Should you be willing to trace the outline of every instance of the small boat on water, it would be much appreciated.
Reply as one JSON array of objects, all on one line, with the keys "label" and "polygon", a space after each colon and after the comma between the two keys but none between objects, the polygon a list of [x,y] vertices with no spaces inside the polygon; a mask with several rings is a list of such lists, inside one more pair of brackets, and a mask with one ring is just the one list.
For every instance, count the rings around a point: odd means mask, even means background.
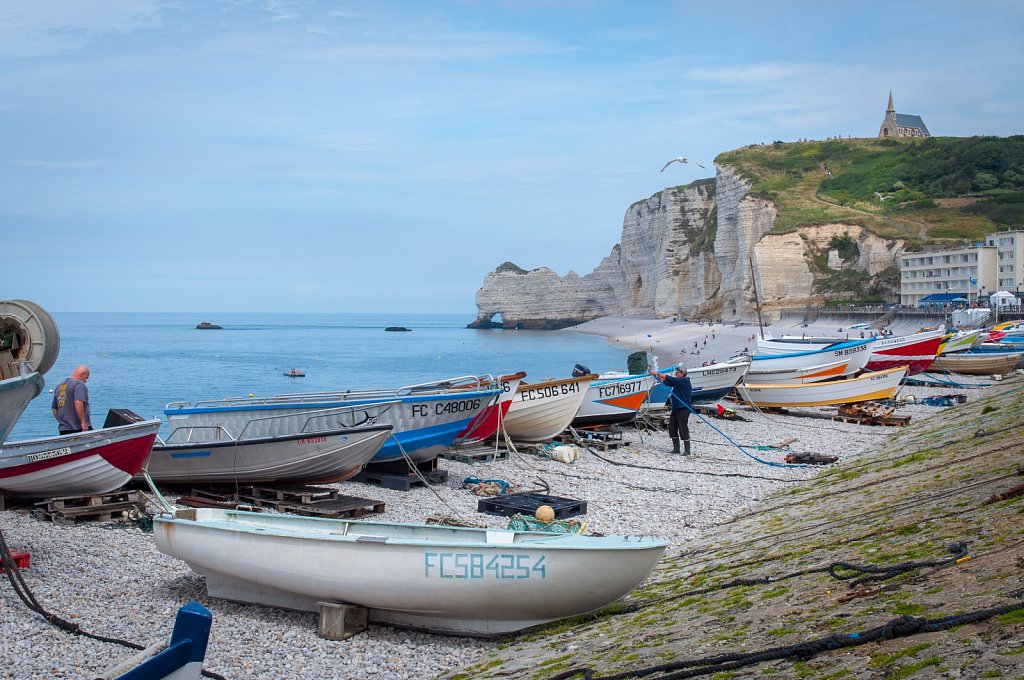
[{"label": "small boat on water", "polygon": [[115,490],[129,481],[142,467],[149,455],[161,424],[160,420],[152,419],[123,425],[56,437],[41,438],[5,443],[0,449],[0,490],[12,495],[41,498],[103,494]]},{"label": "small boat on water", "polygon": [[739,384],[736,389],[745,403],[761,407],[774,407],[779,408],[790,407],[836,405],[889,398],[893,397],[907,371],[906,367],[898,367],[879,372],[867,373],[855,378],[800,384]]},{"label": "small boat on water", "polygon": [[[377,424],[388,424],[394,428],[391,436],[370,462],[375,464],[402,460],[406,455],[415,463],[430,462],[443,450],[452,445],[459,433],[465,430],[479,412],[493,403],[500,391],[492,376],[465,376],[392,389],[358,390],[321,393],[297,393],[266,397],[232,398],[199,402],[173,402],[165,407],[164,413],[171,427],[222,427],[229,432],[241,432],[247,423],[255,418],[295,414],[305,411],[351,406],[371,407],[386,402],[397,402],[380,415]],[[262,433],[269,436],[297,434],[293,424],[281,419],[276,428],[269,427]]]},{"label": "small boat on water", "polygon": [[649,373],[623,376],[607,377],[601,376],[590,384],[576,414],[571,423],[575,427],[617,424],[632,421],[649,398],[649,391],[655,380]]},{"label": "small boat on water", "polygon": [[284,372],[284,375],[288,377],[305,377],[304,371],[294,368],[292,368]]},{"label": "small boat on water", "polygon": [[[356,422],[356,408],[347,407],[251,419],[236,436],[220,426],[210,428],[186,426],[177,426],[165,440],[154,445],[144,469],[158,483],[254,483],[267,482],[305,484],[340,482],[355,476],[366,466],[392,433],[392,425],[344,426]],[[287,430],[296,431],[287,435],[263,435],[267,431]],[[368,420],[375,420],[380,414],[376,414]],[[144,479],[141,473],[135,478]]]},{"label": "small boat on water", "polygon": [[210,322],[204,321],[197,324],[196,329],[222,329],[222,326]]},{"label": "small boat on water", "polygon": [[448,634],[489,637],[600,609],[630,592],[649,575],[669,544],[650,537],[603,536],[329,519],[190,507],[154,517],[154,538],[158,551],[186,562],[195,572],[205,577],[209,596],[302,611],[318,611],[318,602],[339,602],[367,608],[370,621]]},{"label": "small boat on water", "polygon": [[591,383],[598,378],[597,374],[588,373],[581,376],[562,379],[551,379],[532,383],[520,382],[513,397],[508,411],[502,423],[502,428],[509,438],[518,442],[537,442],[550,440],[569,427],[581,405]]},{"label": "small boat on water", "polygon": [[974,375],[1004,375],[1013,371],[1024,356],[1024,353],[972,353],[964,351],[951,355],[940,355],[932,365],[931,371],[950,372]]}]

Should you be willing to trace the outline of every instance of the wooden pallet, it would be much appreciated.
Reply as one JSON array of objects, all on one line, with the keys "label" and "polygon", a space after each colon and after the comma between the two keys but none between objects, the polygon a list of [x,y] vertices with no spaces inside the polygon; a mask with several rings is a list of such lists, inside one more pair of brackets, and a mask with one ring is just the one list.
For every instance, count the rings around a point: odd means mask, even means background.
[{"label": "wooden pallet", "polygon": [[182,504],[203,507],[233,508],[246,505],[254,510],[266,509],[308,516],[337,518],[344,517],[359,517],[369,513],[384,513],[386,504],[382,501],[343,495],[337,489],[324,487],[288,485],[279,487],[269,486],[240,487],[237,491],[223,487],[204,488],[193,488],[191,497],[179,500]]},{"label": "wooden pallet", "polygon": [[832,420],[842,422],[869,425],[896,426],[904,426],[910,423],[911,417],[893,415],[895,407],[884,406],[875,402],[864,402],[864,403],[840,405],[837,415],[833,416]]},{"label": "wooden pallet", "polygon": [[598,430],[577,430],[578,437],[571,432],[562,432],[555,440],[563,444],[578,444],[593,449],[605,451],[616,449],[632,443],[623,439],[623,432],[617,429],[604,431]]},{"label": "wooden pallet", "polygon": [[37,519],[63,525],[73,525],[82,521],[109,521],[120,516],[122,512],[134,508],[144,508],[145,502],[137,490],[98,495],[54,498],[35,503],[36,507],[31,514]]},{"label": "wooden pallet", "polygon": [[502,448],[497,448],[490,446],[477,446],[477,447],[461,449],[449,449],[442,452],[439,457],[446,459],[469,464],[488,462],[493,462],[507,459],[509,455],[508,449]]},{"label": "wooden pallet", "polygon": [[385,502],[347,496],[339,496],[334,499],[313,504],[296,506],[288,511],[299,515],[306,516],[336,518],[343,517],[361,517],[368,513],[375,513],[379,514],[385,512]]}]

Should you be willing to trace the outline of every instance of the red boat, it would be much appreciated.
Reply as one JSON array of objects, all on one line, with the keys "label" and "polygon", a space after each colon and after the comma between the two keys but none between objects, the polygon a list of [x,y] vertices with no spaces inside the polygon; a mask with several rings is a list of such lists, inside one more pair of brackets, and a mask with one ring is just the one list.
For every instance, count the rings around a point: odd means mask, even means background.
[{"label": "red boat", "polygon": [[481,411],[459,435],[456,439],[456,444],[463,445],[478,443],[494,435],[503,421],[508,412],[521,380],[527,375],[524,371],[499,377],[496,381],[502,390],[495,402]]},{"label": "red boat", "polygon": [[70,435],[35,439],[6,443],[0,450],[0,490],[10,495],[41,498],[103,494],[115,490],[129,481],[142,468],[150,453],[162,421],[153,419]]},{"label": "red boat", "polygon": [[865,367],[866,371],[874,372],[902,366],[908,366],[907,375],[913,375],[926,371],[935,359],[945,331],[940,329],[903,336],[880,338],[872,345],[872,353]]}]

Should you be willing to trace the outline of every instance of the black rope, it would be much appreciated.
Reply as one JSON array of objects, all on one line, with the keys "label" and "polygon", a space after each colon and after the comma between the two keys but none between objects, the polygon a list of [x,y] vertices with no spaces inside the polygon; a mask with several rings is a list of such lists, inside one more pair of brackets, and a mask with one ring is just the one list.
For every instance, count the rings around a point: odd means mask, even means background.
[{"label": "black rope", "polygon": [[807,660],[822,652],[857,646],[882,640],[889,640],[921,633],[937,632],[972,623],[983,621],[996,616],[1024,609],[1024,601],[1017,601],[1011,604],[963,614],[933,619],[905,616],[893,619],[880,626],[860,632],[832,635],[792,645],[769,648],[755,652],[724,654],[700,659],[679,661],[605,676],[596,676],[592,668],[576,668],[551,676],[550,680],[566,680],[579,676],[588,680],[620,680],[650,676],[659,673],[660,680],[687,678],[730,670],[763,662],[786,659]]},{"label": "black rope", "polygon": [[[96,634],[83,630],[80,626],[46,610],[36,599],[15,561],[1,529],[0,531],[0,563],[15,593],[27,608],[40,616],[50,624],[69,633],[103,642],[116,644],[136,650],[144,650],[145,646],[126,640]],[[204,669],[201,675],[218,680],[225,680],[222,676]]]}]

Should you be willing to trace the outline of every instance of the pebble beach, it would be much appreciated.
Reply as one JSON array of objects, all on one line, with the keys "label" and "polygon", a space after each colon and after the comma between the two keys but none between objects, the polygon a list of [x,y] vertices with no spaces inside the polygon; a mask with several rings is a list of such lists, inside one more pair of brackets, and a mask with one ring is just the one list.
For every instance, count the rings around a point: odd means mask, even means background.
[{"label": "pebble beach", "polygon": [[[622,446],[605,450],[579,449],[580,459],[562,464],[527,446],[506,455],[496,450],[493,461],[473,464],[443,459],[439,467],[449,473],[446,483],[398,491],[348,481],[338,486],[344,494],[385,503],[385,512],[373,518],[396,522],[422,522],[432,517],[503,529],[509,519],[477,512],[478,497],[464,487],[465,478],[502,479],[525,491],[543,486],[549,495],[586,500],[588,532],[657,536],[670,541],[669,556],[732,517],[752,510],[761,500],[820,473],[820,466],[787,466],[783,459],[788,452],[836,456],[840,465],[882,445],[892,429],[830,420],[835,408],[791,409],[787,415],[768,414],[724,401],[739,419],[691,418],[692,457],[672,455],[667,435],[661,430],[626,428]],[[26,507],[0,512],[0,528],[10,548],[30,552],[31,566],[21,574],[43,609],[76,624],[89,633],[144,644],[168,638],[178,606],[196,598],[213,612],[213,632],[204,667],[227,678],[430,678],[478,661],[501,641],[441,636],[371,624],[367,631],[344,641],[328,641],[317,636],[317,615],[228,602],[207,597],[204,582],[183,563],[157,552],[151,535],[128,519],[63,526],[34,519]],[[27,608],[9,586],[0,598],[0,678],[93,678],[135,652],[129,648],[61,631]],[[609,318],[569,329],[604,336],[610,342],[651,351],[662,367],[681,361],[691,367],[711,358],[725,359],[748,346],[756,326],[712,326],[657,320]],[[989,379],[956,375],[956,386],[901,388],[900,398],[959,393],[975,400]],[[904,402],[897,412],[915,419],[941,417],[944,408]],[[695,342],[702,355],[691,354]],[[150,501],[149,513],[159,509]]]}]

